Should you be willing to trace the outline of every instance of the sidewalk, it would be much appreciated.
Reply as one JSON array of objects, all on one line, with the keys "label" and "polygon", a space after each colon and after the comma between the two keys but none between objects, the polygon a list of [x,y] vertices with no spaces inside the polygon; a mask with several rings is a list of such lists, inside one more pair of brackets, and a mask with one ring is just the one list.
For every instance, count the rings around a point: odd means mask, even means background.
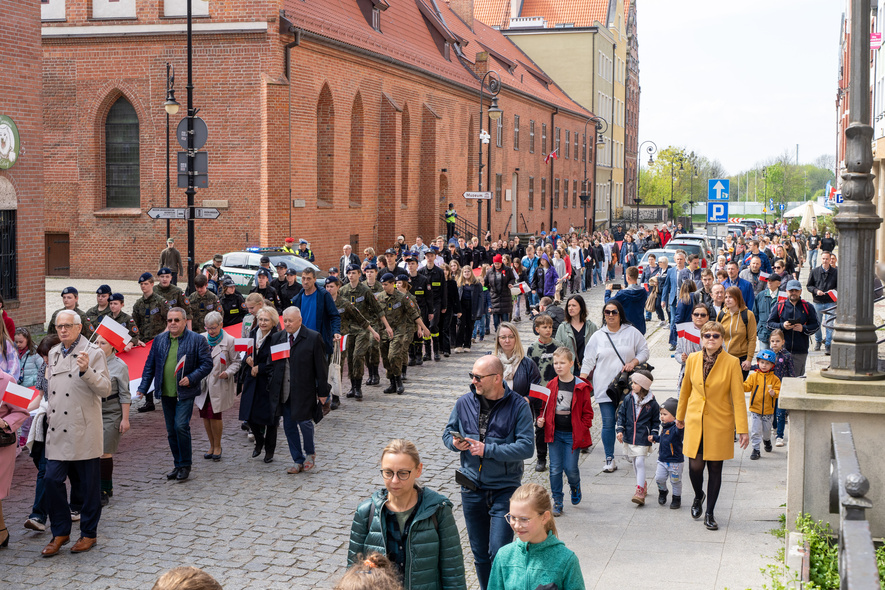
[{"label": "sidewalk", "polygon": [[[775,554],[782,542],[768,532],[778,527],[786,497],[786,447],[775,449],[757,461],[749,461],[750,449],[742,450],[736,447],[734,460],[725,462],[722,487],[715,511],[720,530],[706,531],[702,522],[691,519],[689,512],[694,495],[689,481],[687,462],[685,467],[681,509],[677,511],[657,505],[657,489],[654,479],[657,452],[647,459],[648,500],[643,508],[629,501],[635,489],[635,473],[625,458],[617,456],[618,470],[611,474],[601,472],[604,460],[601,440],[594,432],[594,447],[581,464],[583,501],[578,507],[566,504],[563,516],[556,520],[560,538],[579,556],[587,589],[632,588],[651,585],[703,590],[759,588],[767,581],[759,571]],[[667,350],[667,330],[655,328],[647,335],[652,354],[650,362],[655,368],[654,392],[659,403],[674,395],[679,366]],[[621,451],[616,442],[616,455]]]}]

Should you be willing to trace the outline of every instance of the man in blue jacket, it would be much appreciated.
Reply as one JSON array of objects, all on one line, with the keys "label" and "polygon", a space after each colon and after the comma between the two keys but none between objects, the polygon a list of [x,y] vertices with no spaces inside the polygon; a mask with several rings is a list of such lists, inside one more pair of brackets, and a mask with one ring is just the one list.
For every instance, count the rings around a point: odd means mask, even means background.
[{"label": "man in blue jacket", "polygon": [[645,304],[648,297],[648,292],[638,283],[639,275],[638,268],[634,266],[630,266],[625,272],[627,287],[611,296],[611,285],[608,285],[604,295],[604,301],[606,305],[610,299],[618,300],[623,306],[627,320],[638,330],[644,335],[646,331],[645,308]]},{"label": "man in blue jacket", "polygon": [[755,291],[752,283],[739,277],[739,266],[736,260],[730,260],[725,267],[728,274],[728,278],[722,284],[727,289],[732,286],[739,287],[745,304],[750,311],[754,311],[755,303]]},{"label": "man in blue jacket", "polygon": [[137,394],[145,395],[153,382],[154,397],[161,400],[170,448],[174,459],[174,468],[166,477],[170,480],[175,479],[181,481],[188,479],[192,463],[192,449],[190,423],[194,402],[201,390],[200,383],[211,372],[213,364],[207,339],[187,328],[187,313],[183,308],[173,307],[167,313],[167,330],[155,338],[145,364]]},{"label": "man in blue jacket", "polygon": [[452,451],[460,452],[461,469],[457,473],[455,481],[461,485],[462,506],[480,588],[486,590],[493,561],[498,550],[512,541],[513,531],[506,521],[511,494],[521,485],[524,461],[534,455],[533,432],[533,420],[529,406],[525,399],[508,387],[503,379],[504,366],[496,356],[484,355],[473,364],[471,391],[458,399],[443,433],[443,443]]},{"label": "man in blue jacket", "polygon": [[[691,272],[686,266],[686,253],[682,250],[677,250],[674,256],[676,267],[667,267],[666,272],[662,270],[660,282],[661,280],[662,305],[667,305],[669,308],[670,330],[669,339],[669,350],[674,351],[676,347],[677,337],[677,332],[675,326],[675,319],[678,300],[678,294],[684,280],[691,279]],[[662,261],[666,258],[662,257]]]}]

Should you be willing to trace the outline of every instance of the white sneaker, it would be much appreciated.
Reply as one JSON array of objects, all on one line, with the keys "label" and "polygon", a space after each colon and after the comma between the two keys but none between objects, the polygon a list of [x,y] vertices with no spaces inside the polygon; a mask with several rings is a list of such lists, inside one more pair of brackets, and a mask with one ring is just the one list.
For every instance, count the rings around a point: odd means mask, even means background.
[{"label": "white sneaker", "polygon": [[778,447],[783,447],[784,445],[784,440],[781,438],[776,438],[775,446]]},{"label": "white sneaker", "polygon": [[32,518],[29,518],[24,524],[24,528],[31,530],[42,532],[46,530],[46,524]]},{"label": "white sneaker", "polygon": [[72,521],[77,522],[75,521],[80,521],[81,517],[79,511],[73,511],[73,509],[70,513]]},{"label": "white sneaker", "polygon": [[247,437],[250,443],[255,441],[255,437],[253,433],[250,432]]},{"label": "white sneaker", "polygon": [[608,473],[614,472],[617,468],[614,458],[606,459],[606,463],[602,471]]}]

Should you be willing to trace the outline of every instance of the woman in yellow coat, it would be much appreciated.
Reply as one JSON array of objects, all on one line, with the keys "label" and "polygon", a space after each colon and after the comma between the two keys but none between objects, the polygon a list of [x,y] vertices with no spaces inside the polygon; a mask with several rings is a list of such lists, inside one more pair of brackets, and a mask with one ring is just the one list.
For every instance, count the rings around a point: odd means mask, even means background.
[{"label": "woman in yellow coat", "polygon": [[[707,502],[704,523],[709,530],[719,529],[714,517],[714,510],[721,486],[723,462],[734,457],[733,433],[739,433],[741,448],[746,448],[749,442],[746,404],[740,360],[722,349],[725,329],[719,322],[710,321],[701,328],[702,350],[691,354],[687,359],[680,394],[676,417],[676,426],[685,430],[683,451],[689,462],[689,477],[696,496],[690,511],[694,520],[700,517],[702,504],[706,496]],[[705,465],[708,473],[707,494],[703,492],[703,473]]]}]

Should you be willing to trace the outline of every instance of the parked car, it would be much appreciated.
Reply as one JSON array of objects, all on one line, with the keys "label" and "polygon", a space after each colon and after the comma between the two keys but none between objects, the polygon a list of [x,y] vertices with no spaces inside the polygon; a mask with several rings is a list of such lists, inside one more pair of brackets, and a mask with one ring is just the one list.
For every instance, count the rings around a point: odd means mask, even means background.
[{"label": "parked car", "polygon": [[758,218],[746,218],[741,222],[744,224],[755,224],[756,227],[761,228],[765,226],[765,224],[763,220]]},{"label": "parked car", "polygon": [[[312,268],[316,274],[318,287],[324,285],[327,273],[321,271],[316,265],[301,257],[275,248],[271,249],[252,248],[244,250],[230,252],[223,255],[222,269],[226,276],[230,276],[237,286],[238,291],[245,294],[249,292],[254,285],[254,276],[260,266],[260,260],[262,256],[269,256],[274,276],[276,276],[276,264],[281,260],[290,268],[295,269],[299,274],[296,279],[300,283],[300,272],[306,268]],[[200,269],[212,264],[212,259],[200,265]]]},{"label": "parked car", "polygon": [[[701,264],[701,268],[707,268],[712,262],[712,255],[708,255],[705,246],[696,241],[688,240],[683,240],[681,235],[679,238],[670,241],[664,249],[669,252],[673,253],[677,250],[684,250],[688,255],[695,254],[700,255]],[[672,254],[667,256],[672,261]]]},{"label": "parked car", "polygon": [[[727,227],[730,232],[734,233],[736,237],[744,236],[750,228],[749,224],[741,223],[730,223]],[[755,227],[752,228],[755,229]]]},{"label": "parked car", "polygon": [[694,241],[703,246],[708,258],[712,260],[716,259],[714,255],[716,251],[714,250],[712,245],[709,241],[708,237],[702,234],[690,233],[692,234],[680,234],[674,239],[677,241]]}]

